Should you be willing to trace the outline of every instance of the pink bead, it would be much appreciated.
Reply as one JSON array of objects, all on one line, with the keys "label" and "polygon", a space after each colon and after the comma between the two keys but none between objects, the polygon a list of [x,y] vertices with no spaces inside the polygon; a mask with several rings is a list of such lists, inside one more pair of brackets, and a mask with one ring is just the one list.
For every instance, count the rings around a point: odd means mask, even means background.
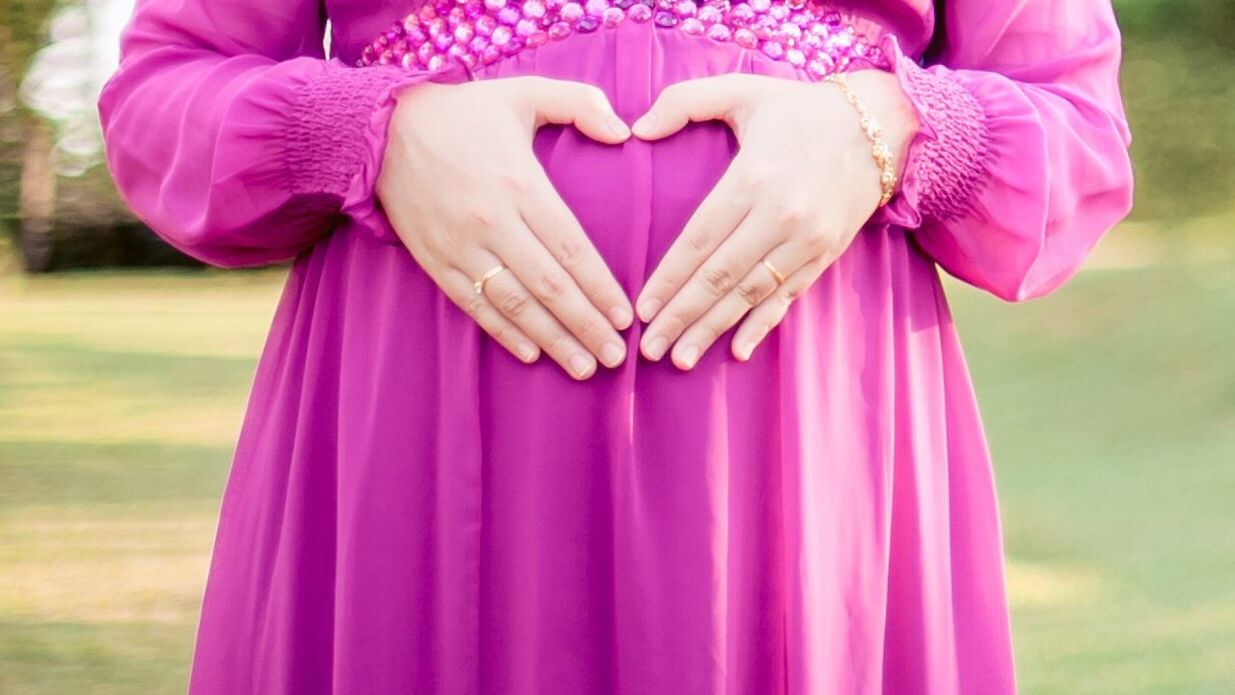
[{"label": "pink bead", "polygon": [[497,18],[499,23],[510,26],[514,26],[521,18],[521,12],[511,4],[497,11]]},{"label": "pink bead", "polygon": [[504,25],[500,25],[495,28],[490,38],[491,43],[499,48],[509,42],[512,37],[513,33],[511,29]]},{"label": "pink bead", "polygon": [[620,7],[608,7],[602,14],[602,22],[605,27],[612,28],[617,26],[625,19],[625,13]]},{"label": "pink bead", "polygon": [[539,30],[538,26],[534,21],[527,19],[521,19],[515,26],[515,33],[520,36],[525,38]]},{"label": "pink bead", "polygon": [[847,68],[852,61],[861,59],[888,70],[887,57],[852,25],[846,23],[837,11],[803,0],[535,0],[428,0],[417,10],[392,23],[363,48],[355,65],[392,64],[408,69],[439,69],[455,58],[469,67],[486,64],[576,33],[591,33],[599,27],[613,28],[628,20],[638,23],[652,22],[655,30],[677,27],[690,36],[704,36],[718,42],[733,41],[745,48],[757,48],[768,57],[803,69],[815,80]]},{"label": "pink bead", "polygon": [[732,32],[729,27],[723,24],[714,24],[707,29],[707,36],[716,41],[724,42],[729,41],[732,37]]}]

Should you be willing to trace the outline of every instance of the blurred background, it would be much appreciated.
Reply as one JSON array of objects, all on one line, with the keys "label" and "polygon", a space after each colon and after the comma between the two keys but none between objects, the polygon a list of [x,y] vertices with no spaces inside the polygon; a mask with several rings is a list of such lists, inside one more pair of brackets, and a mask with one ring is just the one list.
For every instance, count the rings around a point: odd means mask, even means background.
[{"label": "blurred background", "polygon": [[[1209,0],[1117,0],[1126,42],[1123,82],[1135,140],[1139,203],[1130,219],[1107,236],[1079,276],[1048,298],[1011,306],[950,280],[948,285],[987,423],[1001,499],[1019,676],[1027,693],[1235,693],[1235,242],[1235,3]],[[224,272],[201,267],[175,254],[125,212],[102,165],[95,96],[116,62],[116,36],[131,11],[131,0],[0,0],[0,694],[183,692],[220,495],[255,365],[286,268]]]}]

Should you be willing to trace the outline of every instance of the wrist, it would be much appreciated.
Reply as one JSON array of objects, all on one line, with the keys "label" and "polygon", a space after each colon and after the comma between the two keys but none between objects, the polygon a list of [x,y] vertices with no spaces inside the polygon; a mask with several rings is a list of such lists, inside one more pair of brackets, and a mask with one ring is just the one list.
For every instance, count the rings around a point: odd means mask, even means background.
[{"label": "wrist", "polygon": [[867,69],[846,74],[846,78],[853,89],[861,98],[866,108],[882,127],[882,138],[887,144],[892,153],[892,164],[898,180],[903,176],[909,148],[922,126],[912,102],[901,86],[899,80],[891,73],[876,69]]}]

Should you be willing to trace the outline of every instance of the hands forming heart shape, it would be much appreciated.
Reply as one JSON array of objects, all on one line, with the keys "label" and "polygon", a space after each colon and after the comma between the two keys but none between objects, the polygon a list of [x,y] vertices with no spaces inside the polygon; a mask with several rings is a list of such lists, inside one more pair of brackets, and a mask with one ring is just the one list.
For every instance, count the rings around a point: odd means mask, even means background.
[{"label": "hands forming heart shape", "polygon": [[[790,305],[841,255],[877,206],[881,195],[880,172],[853,108],[835,86],[747,73],[732,73],[683,81],[666,87],[630,128],[615,114],[602,89],[585,83],[530,76],[447,84],[423,82],[401,92],[390,126],[389,139],[376,189],[393,227],[416,260],[453,301],[496,340],[526,363],[535,362],[542,348],[576,380],[591,377],[598,363],[616,367],[627,355],[619,333],[635,320],[630,300],[544,172],[530,145],[537,128],[547,123],[571,124],[596,141],[617,145],[632,136],[651,141],[669,136],[693,121],[722,120],[734,131],[740,149],[645,283],[633,305],[646,323],[640,350],[650,360],[660,360],[672,346],[672,362],[683,371],[692,368],[721,335],[740,322],[729,349],[742,362],[786,314]],[[913,110],[894,77],[879,70],[850,73],[849,82],[884,126],[885,137],[900,165],[918,125]],[[473,282],[503,262],[511,272],[497,272],[476,292]]]}]

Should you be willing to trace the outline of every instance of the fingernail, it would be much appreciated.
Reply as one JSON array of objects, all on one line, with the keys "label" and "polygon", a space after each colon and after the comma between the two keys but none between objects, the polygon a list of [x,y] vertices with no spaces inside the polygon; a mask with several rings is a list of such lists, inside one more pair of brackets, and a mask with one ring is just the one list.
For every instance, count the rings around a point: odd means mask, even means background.
[{"label": "fingernail", "polygon": [[632,128],[633,132],[639,135],[645,135],[653,131],[657,122],[657,118],[655,114],[651,112],[647,112],[637,119]]},{"label": "fingernail", "polygon": [[623,329],[629,326],[633,319],[631,312],[626,306],[616,305],[609,310],[608,314],[613,325],[619,329]]},{"label": "fingernail", "polygon": [[683,348],[680,354],[680,362],[687,369],[692,368],[695,364],[700,354],[700,350],[698,346],[694,344],[690,344]]},{"label": "fingernail", "polygon": [[661,306],[661,302],[656,297],[649,297],[641,302],[638,309],[641,320],[646,322],[652,319]]},{"label": "fingernail", "polygon": [[569,363],[572,372],[578,377],[584,377],[592,367],[592,359],[583,354],[575,354],[570,358]]},{"label": "fingernail", "polygon": [[522,342],[517,345],[517,350],[521,358],[526,362],[531,362],[535,355],[535,349],[530,343]]},{"label": "fingernail", "polygon": [[658,360],[662,357],[668,346],[669,342],[667,336],[656,336],[647,344],[647,354],[650,359],[654,360]]},{"label": "fingernail", "polygon": [[608,117],[608,126],[613,133],[618,136],[624,138],[629,136],[630,132],[629,128],[625,122],[615,115]]},{"label": "fingernail", "polygon": [[744,361],[748,360],[756,346],[756,342],[752,341],[747,341],[739,346],[738,351],[738,356],[740,360]]},{"label": "fingernail", "polygon": [[607,367],[613,367],[621,361],[624,351],[622,346],[616,343],[609,342],[603,345],[601,350],[603,359]]}]

